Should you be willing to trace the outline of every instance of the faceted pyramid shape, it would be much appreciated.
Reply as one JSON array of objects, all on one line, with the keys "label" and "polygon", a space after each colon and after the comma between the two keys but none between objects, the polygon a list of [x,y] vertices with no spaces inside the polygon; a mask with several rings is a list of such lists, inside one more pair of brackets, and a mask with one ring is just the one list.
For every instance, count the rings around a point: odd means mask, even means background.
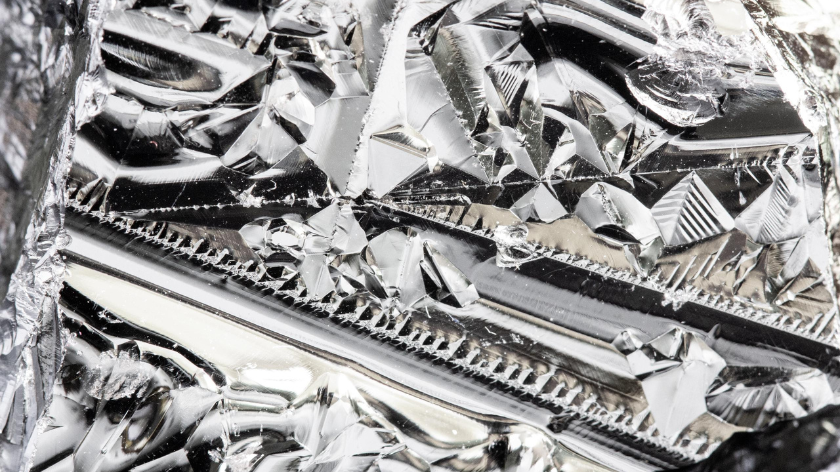
[{"label": "faceted pyramid shape", "polygon": [[369,143],[369,173],[370,189],[378,196],[384,196],[401,183],[407,179],[427,168],[431,150],[430,146],[420,134],[406,126],[399,126],[379,133],[373,134]]},{"label": "faceted pyramid shape", "polygon": [[731,230],[734,226],[734,221],[701,179],[695,172],[691,172],[676,185],[652,207],[651,212],[659,227],[665,243],[671,245],[678,245],[691,243]]},{"label": "faceted pyramid shape", "polygon": [[801,175],[793,174],[783,167],[778,170],[771,186],[743,212],[735,219],[735,225],[750,236],[756,242],[765,243],[790,239],[804,235],[807,231],[809,226],[808,195],[806,191],[806,183]]}]

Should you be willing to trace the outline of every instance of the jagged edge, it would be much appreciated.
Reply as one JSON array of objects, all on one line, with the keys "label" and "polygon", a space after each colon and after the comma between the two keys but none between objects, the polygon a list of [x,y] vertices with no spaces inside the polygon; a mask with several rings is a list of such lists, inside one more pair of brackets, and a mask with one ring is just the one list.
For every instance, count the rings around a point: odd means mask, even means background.
[{"label": "jagged edge", "polygon": [[[837,306],[800,329],[801,323],[787,315],[767,312],[744,304],[737,300],[722,296],[709,294],[685,281],[680,280],[680,286],[683,282],[688,289],[669,287],[671,281],[680,269],[676,270],[663,284],[653,277],[643,278],[633,272],[617,269],[582,257],[532,243],[542,256],[594,272],[605,277],[630,283],[659,292],[672,299],[677,295],[692,295],[688,302],[694,303],[795,335],[837,347],[837,341],[835,331],[830,329],[828,334],[823,334],[828,326],[828,321],[837,316]],[[426,204],[399,203],[389,204],[379,203],[380,206],[430,220],[446,226],[473,234],[492,241],[492,230],[481,228],[475,228],[439,218],[431,213],[416,211],[412,206],[427,207],[431,206]],[[820,334],[810,334],[815,328]]]},{"label": "jagged edge", "polygon": [[[634,417],[626,414],[623,406],[611,411],[598,402],[597,394],[584,399],[578,398],[584,384],[592,384],[590,380],[580,378],[563,369],[563,374],[577,381],[575,388],[568,388],[564,381],[548,392],[542,391],[555,374],[556,370],[535,378],[528,375],[532,370],[514,362],[505,362],[502,355],[486,365],[483,361],[475,362],[484,351],[476,348],[464,354],[457,349],[468,340],[463,337],[450,344],[444,336],[433,337],[431,332],[415,330],[406,333],[411,316],[407,316],[398,325],[384,311],[370,319],[362,320],[359,313],[341,313],[330,311],[326,305],[278,288],[270,282],[260,281],[261,275],[255,264],[244,264],[225,253],[211,248],[204,253],[198,252],[204,240],[189,241],[189,237],[178,234],[164,222],[145,222],[136,226],[137,220],[88,211],[73,199],[68,199],[68,209],[96,218],[103,224],[161,247],[169,251],[210,266],[233,277],[239,278],[293,306],[306,309],[315,316],[326,317],[341,325],[354,328],[378,339],[384,339],[411,352],[443,362],[451,369],[483,379],[512,395],[531,401],[541,407],[554,407],[570,414],[587,425],[610,433],[624,435],[633,443],[641,443],[652,450],[672,458],[679,462],[691,462],[703,459],[719,446],[720,442],[710,442],[704,433],[692,440],[686,433],[670,441],[660,435],[654,436],[657,431],[655,422],[643,431],[638,429],[650,415],[649,407]],[[497,356],[490,353],[489,358]]]}]

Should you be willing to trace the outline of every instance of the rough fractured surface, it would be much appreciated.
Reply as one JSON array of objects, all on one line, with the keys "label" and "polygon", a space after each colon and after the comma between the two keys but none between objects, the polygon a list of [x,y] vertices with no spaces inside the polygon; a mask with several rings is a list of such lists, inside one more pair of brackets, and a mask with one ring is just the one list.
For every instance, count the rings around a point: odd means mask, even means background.
[{"label": "rough fractured surface", "polygon": [[[397,18],[375,81],[363,67],[365,27],[337,5],[307,4],[235,13],[218,5],[200,14],[138,4],[110,16],[104,27],[103,57],[114,91],[97,117],[81,131],[68,191],[74,207],[296,300],[363,326],[369,320],[390,339],[419,339],[478,369],[500,372],[517,388],[528,390],[531,379],[561,407],[688,457],[706,454],[716,442],[745,426],[709,415],[705,394],[712,396],[712,386],[728,361],[715,353],[709,369],[684,368],[652,375],[635,371],[631,360],[602,364],[595,378],[559,357],[523,354],[520,362],[486,344],[495,331],[475,332],[438,318],[499,317],[499,309],[488,301],[536,315],[535,305],[512,304],[490,288],[525,263],[578,268],[662,294],[661,316],[687,305],[754,322],[833,346],[837,311],[823,234],[821,170],[815,140],[784,101],[779,87],[749,51],[733,53],[741,39],[721,37],[702,4],[678,11],[650,9],[643,16],[632,10],[605,17],[589,7],[508,1],[488,3],[458,2],[436,8],[406,6]],[[704,95],[690,87],[713,87],[719,95],[710,115],[678,118],[669,114],[699,109],[692,101],[654,105],[636,85],[654,68],[677,69],[673,51],[684,51],[686,98]],[[755,111],[791,118],[733,131],[728,123],[745,122]],[[621,330],[589,330],[572,321],[559,324],[609,344]],[[660,339],[671,327],[626,320],[648,340]],[[676,372],[699,397],[692,401],[664,402],[680,384]],[[577,405],[579,395],[603,411],[627,412],[605,417]],[[231,66],[212,65],[207,58],[224,50]],[[572,19],[585,19],[604,31],[569,26]],[[480,345],[476,354],[451,349],[452,343]],[[754,354],[736,362],[760,367],[767,361]],[[382,110],[384,96],[397,99],[392,112]],[[598,390],[611,384],[624,394],[614,397]],[[169,51],[176,46],[186,66],[176,65]],[[802,367],[790,357],[781,364],[792,370]],[[549,380],[559,368],[570,381]],[[688,33],[662,28],[669,20]],[[571,37],[582,46],[560,48]],[[496,253],[498,271],[486,266]],[[779,419],[791,413],[778,405]],[[419,322],[417,311],[432,317]],[[700,48],[711,40],[717,49]]]},{"label": "rough fractured surface", "polygon": [[[53,141],[29,151],[52,163],[3,316],[16,333],[3,343],[4,391],[0,411],[8,416],[2,460],[15,465],[25,451],[34,470],[646,470],[701,460],[732,436],[808,415],[837,401],[838,310],[829,234],[838,223],[832,174],[833,128],[820,122],[834,93],[819,77],[835,77],[821,61],[795,59],[793,44],[827,44],[831,30],[792,22],[780,2],[711,0],[390,1],[130,1],[86,5],[79,23],[65,17],[72,52],[61,52],[65,101],[46,109],[42,130]],[[12,176],[22,158],[6,120],[1,139]],[[55,304],[64,269],[58,250],[70,263],[58,313]],[[805,90],[816,93],[814,111],[791,97]],[[47,405],[36,440],[26,442]],[[65,197],[70,245],[63,232]]]}]

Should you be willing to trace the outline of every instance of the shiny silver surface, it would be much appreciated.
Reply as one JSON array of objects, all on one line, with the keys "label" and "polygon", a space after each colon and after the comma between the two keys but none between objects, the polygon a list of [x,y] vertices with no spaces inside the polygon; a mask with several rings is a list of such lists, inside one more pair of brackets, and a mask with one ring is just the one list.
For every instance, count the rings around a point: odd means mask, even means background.
[{"label": "shiny silver surface", "polygon": [[[643,451],[628,451],[636,460],[609,452],[612,439],[608,434],[596,441],[572,425],[564,432],[552,433],[544,427],[551,423],[552,412],[528,402],[524,403],[466,377],[450,375],[436,363],[416,357],[406,357],[402,349],[373,341],[324,317],[314,317],[234,281],[164,257],[162,265],[148,265],[149,256],[160,253],[145,244],[127,241],[119,232],[92,237],[71,228],[74,241],[67,253],[69,272],[63,306],[107,334],[144,340],[142,344],[162,344],[177,353],[158,348],[155,352],[179,359],[185,355],[201,368],[190,367],[187,374],[204,388],[218,388],[241,383],[241,369],[259,371],[266,385],[241,386],[237,389],[263,391],[262,398],[285,404],[283,390],[302,391],[317,375],[309,371],[319,365],[368,379],[364,392],[402,390],[409,393],[398,405],[389,405],[394,396],[382,397],[378,403],[387,410],[417,407],[412,421],[425,421],[436,429],[434,445],[450,451],[463,451],[461,426],[469,422],[463,415],[500,421],[506,425],[543,425],[526,427],[548,444],[546,453],[556,450],[558,460],[528,465],[543,471],[568,462],[567,470],[654,470],[638,459]],[[111,385],[98,375],[84,379],[70,374],[95,393],[108,387],[118,394],[136,387],[137,376],[115,376]],[[100,373],[101,358],[109,368],[113,358],[120,359],[117,351],[113,356],[98,354],[88,369]],[[221,369],[234,377],[220,380],[213,359],[246,367]],[[196,361],[197,352],[214,352],[219,342],[229,347],[203,362]],[[167,329],[172,314],[191,313],[193,317]],[[305,359],[284,355],[290,348],[317,354]],[[249,342],[232,342],[232,330],[249,337]],[[125,249],[113,257],[102,257],[113,253],[114,243]],[[493,471],[493,454],[482,467]],[[165,331],[149,340],[149,329]],[[120,331],[134,325],[141,333]],[[57,453],[48,447],[46,455],[55,459]],[[460,412],[448,418],[446,408]],[[496,426],[489,430],[506,430],[508,426]],[[129,311],[139,318],[123,318]],[[412,422],[406,428],[410,431],[418,427]],[[461,470],[459,465],[438,465]],[[264,338],[261,344],[254,344],[254,338]],[[463,454],[476,456],[476,449]],[[207,335],[217,340],[209,344]],[[198,332],[190,326],[203,326]],[[318,355],[327,360],[314,361]],[[107,265],[95,261],[107,259]],[[296,374],[283,373],[285,368]]]},{"label": "shiny silver surface", "polygon": [[[318,209],[332,198],[366,196],[383,204],[475,232],[495,231],[497,226],[526,225],[533,250],[595,266],[619,279],[633,279],[680,302],[691,301],[830,344],[834,343],[836,308],[823,216],[823,172],[817,156],[817,145],[764,66],[750,34],[720,35],[708,8],[649,10],[640,16],[593,2],[531,5],[524,1],[443,4],[431,15],[430,4],[408,4],[392,22],[399,40],[388,45],[378,77],[387,79],[371,90],[362,79],[365,51],[352,37],[365,31],[347,12],[317,5],[290,7],[293,13],[249,12],[250,23],[239,36],[214,18],[190,14],[175,23],[155,9],[136,8],[114,13],[104,25],[103,57],[113,89],[100,114],[82,128],[68,187],[75,206],[150,221],[170,221],[198,205],[259,207],[266,203],[304,201]],[[639,69],[673,69],[686,90],[658,93],[695,98],[667,105],[672,112],[702,113],[700,86],[719,88],[718,110],[695,123],[677,118],[651,103],[632,81],[672,80]],[[175,44],[187,66],[168,59]],[[325,285],[314,287],[314,299],[330,293]],[[206,62],[223,51],[227,65]],[[197,75],[181,78],[178,66]],[[310,266],[310,284],[319,284]],[[578,237],[557,239],[572,230]]]},{"label": "shiny silver surface", "polygon": [[[140,470],[169,470],[176,468],[239,470],[446,470],[480,467],[484,470],[551,470],[592,471],[607,470],[563,446],[544,431],[469,407],[471,402],[446,403],[396,383],[383,384],[379,373],[362,367],[358,358],[351,359],[305,345],[286,328],[281,335],[253,328],[164,295],[72,262],[63,307],[66,327],[76,334],[69,339],[61,379],[56,386],[49,422],[32,466],[37,470],[110,470],[140,463]],[[384,369],[389,378],[397,380],[401,377]]]},{"label": "shiny silver surface", "polygon": [[[56,160],[39,236],[33,236],[12,300],[33,300],[2,319],[32,320],[2,354],[26,375],[15,380],[27,394],[3,394],[0,412],[37,398],[16,443],[35,471],[96,470],[486,470],[631,471],[673,467],[701,461],[735,433],[760,430],[837,403],[838,312],[832,242],[838,220],[831,119],[821,123],[834,89],[819,87],[822,62],[795,59],[794,42],[840,37],[784,16],[796,6],[782,2],[710,0],[303,1],[262,2],[132,0],[88,5],[84,72],[79,72],[61,159]],[[31,361],[13,359],[26,344],[54,352],[43,379],[33,381]],[[791,97],[818,91],[816,112]]]}]

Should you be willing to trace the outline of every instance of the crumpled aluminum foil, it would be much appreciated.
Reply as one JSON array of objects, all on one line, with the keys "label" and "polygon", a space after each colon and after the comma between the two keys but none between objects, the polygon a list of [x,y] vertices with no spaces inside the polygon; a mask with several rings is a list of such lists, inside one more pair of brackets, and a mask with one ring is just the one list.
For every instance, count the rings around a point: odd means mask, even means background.
[{"label": "crumpled aluminum foil", "polygon": [[4,111],[2,120],[4,185],[2,260],[3,280],[10,280],[0,315],[3,335],[0,356],[0,411],[5,424],[0,442],[0,461],[4,470],[26,469],[37,444],[33,439],[43,427],[43,418],[51,398],[52,386],[62,361],[64,347],[57,304],[65,269],[60,251],[70,241],[64,230],[65,185],[77,129],[96,111],[96,99],[105,93],[98,78],[98,34],[109,8],[94,1],[79,5],[46,2],[42,5],[26,2],[4,2],[2,9],[4,65],[3,91]]},{"label": "crumpled aluminum foil", "polygon": [[7,193],[19,203],[4,206],[3,233],[28,224],[25,235],[6,239],[3,263],[23,248],[4,306],[1,408],[7,423],[0,444],[4,469],[365,470],[649,470],[701,461],[731,436],[807,415],[836,402],[837,304],[833,243],[838,222],[836,180],[836,41],[831,6],[805,0],[604,0],[405,2],[136,2],[4,6],[4,19],[26,31],[7,30],[10,68],[3,86],[5,103],[21,102],[24,114],[4,113],[1,127]]}]

